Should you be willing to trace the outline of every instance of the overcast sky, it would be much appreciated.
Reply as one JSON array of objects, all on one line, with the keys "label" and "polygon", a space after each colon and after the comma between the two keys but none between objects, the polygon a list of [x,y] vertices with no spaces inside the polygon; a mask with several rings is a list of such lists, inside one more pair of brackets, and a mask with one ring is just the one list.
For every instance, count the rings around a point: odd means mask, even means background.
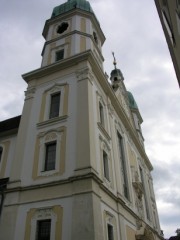
[{"label": "overcast sky", "polygon": [[[154,185],[161,226],[164,231],[166,237],[175,235],[175,231],[180,225],[180,149],[179,144],[180,140],[180,92],[168,49],[153,0],[89,0],[94,11],[100,23],[106,37],[106,41],[103,47],[103,52],[105,60],[104,67],[108,75],[113,68],[111,52],[114,50],[118,64],[125,78],[125,82],[127,89],[133,93],[138,105],[144,121],[142,125],[145,142],[146,151],[154,167],[153,175],[154,177]],[[43,47],[44,41],[41,33],[46,19],[50,18],[53,8],[66,0],[1,0],[0,15],[0,54],[1,58],[0,69],[0,121],[21,114],[22,110],[26,85],[20,75],[40,67],[41,61],[41,52]]]}]

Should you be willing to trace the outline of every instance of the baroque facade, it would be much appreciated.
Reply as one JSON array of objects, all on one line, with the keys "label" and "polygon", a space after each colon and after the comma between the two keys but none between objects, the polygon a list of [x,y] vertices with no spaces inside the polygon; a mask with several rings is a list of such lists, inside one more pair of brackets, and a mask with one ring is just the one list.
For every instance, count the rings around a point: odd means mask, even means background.
[{"label": "baroque facade", "polygon": [[141,128],[142,118],[134,98],[132,94],[126,90],[122,73],[116,66],[116,62],[114,57],[114,68],[109,81],[103,69],[103,57],[101,48],[105,39],[99,23],[89,3],[84,0],[70,0],[54,8],[51,18],[46,21],[43,34],[46,41],[42,52],[42,64],[40,68],[23,75],[23,79],[28,83],[22,115],[0,122],[0,240],[7,240],[111,240],[133,240],[137,239],[152,240],[162,239],[153,187],[153,180],[151,174],[153,167],[145,152]]}]

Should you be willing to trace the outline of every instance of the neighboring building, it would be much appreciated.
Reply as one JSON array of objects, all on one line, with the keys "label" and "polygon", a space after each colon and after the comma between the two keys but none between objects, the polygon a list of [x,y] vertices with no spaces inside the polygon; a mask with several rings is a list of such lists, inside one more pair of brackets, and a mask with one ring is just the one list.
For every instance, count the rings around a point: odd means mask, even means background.
[{"label": "neighboring building", "polygon": [[176,230],[177,236],[173,236],[168,239],[171,240],[180,240],[180,228],[179,228]]},{"label": "neighboring building", "polygon": [[170,240],[180,240],[180,236],[173,236],[168,239]]},{"label": "neighboring building", "polygon": [[169,49],[174,66],[177,78],[180,86],[180,0],[155,0],[155,2],[158,12],[159,16],[162,26],[166,39]]},{"label": "neighboring building", "polygon": [[54,9],[51,18],[46,21],[43,34],[46,41],[42,53],[42,66],[34,71],[24,74],[23,79],[28,83],[22,115],[17,117],[0,122],[0,194],[1,198],[0,235],[0,240],[133,240],[137,239],[156,240],[162,239],[153,187],[151,172],[153,168],[145,152],[141,128],[142,118],[132,94],[126,90],[123,75],[114,62],[115,67],[111,74],[111,84],[107,79],[103,69],[103,57],[101,48],[105,39],[99,23],[89,3],[84,0],[70,0]]}]

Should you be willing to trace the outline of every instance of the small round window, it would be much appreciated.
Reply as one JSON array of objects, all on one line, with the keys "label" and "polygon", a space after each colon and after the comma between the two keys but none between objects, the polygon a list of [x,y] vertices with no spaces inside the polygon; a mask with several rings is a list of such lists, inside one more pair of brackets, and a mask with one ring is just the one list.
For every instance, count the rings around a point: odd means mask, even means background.
[{"label": "small round window", "polygon": [[59,27],[58,25],[57,32],[59,34],[61,34],[66,31],[69,25],[67,22],[63,22]]}]

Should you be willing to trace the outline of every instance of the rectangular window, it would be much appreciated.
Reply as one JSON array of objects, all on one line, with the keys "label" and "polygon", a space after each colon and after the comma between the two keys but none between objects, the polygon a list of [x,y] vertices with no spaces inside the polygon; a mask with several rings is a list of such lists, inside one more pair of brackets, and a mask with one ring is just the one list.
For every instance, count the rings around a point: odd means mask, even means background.
[{"label": "rectangular window", "polygon": [[64,49],[63,49],[59,51],[58,51],[54,54],[56,54],[55,58],[56,56],[55,61],[57,61],[62,60],[64,57]]},{"label": "rectangular window", "polygon": [[109,224],[107,224],[108,236],[108,240],[114,240],[113,226]]},{"label": "rectangular window", "polygon": [[3,150],[2,146],[1,148],[0,146],[0,164],[1,162]]},{"label": "rectangular window", "polygon": [[103,159],[104,173],[104,177],[109,181],[110,180],[109,173],[109,169],[108,156],[106,152],[104,150],[103,153]]},{"label": "rectangular window", "polygon": [[168,18],[165,11],[162,11],[163,21],[165,26],[170,39],[173,45],[174,43],[175,45],[175,40],[173,32]]},{"label": "rectangular window", "polygon": [[36,240],[50,240],[51,226],[51,219],[47,219],[45,220],[41,220],[37,221],[37,229],[36,236]]},{"label": "rectangular window", "polygon": [[1,178],[0,181],[0,217],[1,215],[3,204],[5,194],[4,191],[6,190],[8,181],[9,181],[9,178]]},{"label": "rectangular window", "polygon": [[60,101],[60,92],[59,92],[55,94],[52,94],[51,96],[51,100],[50,109],[50,113],[49,117],[50,119],[56,117],[60,116],[59,115]]},{"label": "rectangular window", "polygon": [[56,155],[56,142],[54,142],[46,144],[46,149],[45,162],[44,171],[48,171],[53,170],[55,169]]},{"label": "rectangular window", "polygon": [[145,206],[146,210],[146,215],[148,220],[150,220],[150,215],[148,203],[146,190],[144,180],[143,172],[141,167],[139,168],[140,172],[141,182],[142,182],[144,193]]},{"label": "rectangular window", "polygon": [[4,199],[3,193],[0,192],[0,215],[1,217],[1,213],[3,205],[3,197]]},{"label": "rectangular window", "polygon": [[104,111],[103,106],[99,101],[99,110],[100,122],[102,125],[103,127],[104,125]]},{"label": "rectangular window", "polygon": [[180,34],[180,6],[178,11],[177,9],[176,15],[177,25],[179,36]]},{"label": "rectangular window", "polygon": [[120,134],[118,133],[117,132],[118,141],[119,155],[120,157],[121,171],[123,183],[123,190],[124,196],[128,199],[129,199],[129,195],[128,182],[127,175],[126,164],[125,160],[124,151],[123,140]]}]

